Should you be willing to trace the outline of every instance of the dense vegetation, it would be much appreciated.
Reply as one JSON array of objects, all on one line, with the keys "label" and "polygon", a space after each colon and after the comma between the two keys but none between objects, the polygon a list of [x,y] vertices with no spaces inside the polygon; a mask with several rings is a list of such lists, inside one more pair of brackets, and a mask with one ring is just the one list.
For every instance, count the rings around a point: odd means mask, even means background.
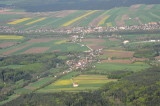
[{"label": "dense vegetation", "polygon": [[[57,54],[50,53],[48,54],[36,54],[28,55],[21,55],[6,57],[1,57],[0,60],[0,92],[1,90],[0,100],[6,99],[5,96],[9,96],[12,91],[13,94],[13,90],[19,88],[23,87],[27,85],[32,82],[34,82],[40,78],[41,78],[51,75],[49,76],[54,76],[56,73],[56,71],[54,71],[56,68],[61,68],[61,66],[64,70],[67,66],[65,64],[65,60],[70,58],[63,58],[62,59],[63,55],[67,55],[69,53],[65,53]],[[51,69],[52,71],[50,71]]]},{"label": "dense vegetation", "polygon": [[155,67],[144,71],[135,73],[124,78],[117,82],[111,83],[109,83],[102,88],[96,91],[90,92],[71,93],[67,93],[61,92],[62,93],[44,94],[37,94],[23,95],[17,99],[5,105],[7,106],[11,105],[14,106],[21,105],[25,106],[30,105],[39,106],[41,105],[46,106],[50,105],[59,106],[61,105],[66,106],[92,106],[94,105],[99,106],[103,106],[110,105],[108,106],[115,105],[131,105],[143,106],[141,105],[150,106],[156,106],[160,105],[160,100],[159,102],[160,96],[160,91],[159,86],[160,88],[160,82],[159,78],[160,74],[160,67]]}]

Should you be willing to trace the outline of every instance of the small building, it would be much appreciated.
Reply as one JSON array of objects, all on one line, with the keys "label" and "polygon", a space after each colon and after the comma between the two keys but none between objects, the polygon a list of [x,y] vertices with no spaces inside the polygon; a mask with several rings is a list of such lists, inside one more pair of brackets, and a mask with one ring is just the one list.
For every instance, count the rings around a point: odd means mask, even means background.
[{"label": "small building", "polygon": [[73,87],[78,87],[80,85],[77,83],[73,83]]},{"label": "small building", "polygon": [[128,40],[124,40],[123,43],[124,44],[126,44],[130,42]]},{"label": "small building", "polygon": [[160,56],[156,56],[158,57],[155,57],[155,60],[160,61]]}]

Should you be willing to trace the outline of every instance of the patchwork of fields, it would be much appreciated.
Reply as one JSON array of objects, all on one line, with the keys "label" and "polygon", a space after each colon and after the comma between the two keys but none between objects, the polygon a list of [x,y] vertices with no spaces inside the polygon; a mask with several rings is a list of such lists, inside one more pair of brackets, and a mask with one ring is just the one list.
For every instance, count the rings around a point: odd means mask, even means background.
[{"label": "patchwork of fields", "polygon": [[160,19],[160,15],[156,8],[160,5],[135,5],[130,7],[116,8],[109,10],[66,10],[53,12],[43,13],[30,13],[19,11],[1,11],[0,14],[0,25],[3,26],[10,26],[16,28],[17,31],[22,30],[31,30],[44,28],[47,26],[51,28],[67,27],[69,26],[73,27],[82,26],[82,27],[87,26],[109,26],[107,27],[116,26],[135,25],[143,24],[151,22],[158,22]]},{"label": "patchwork of fields", "polygon": [[[159,39],[159,34],[154,34],[150,35],[146,34],[140,35],[127,35],[115,36],[117,35],[110,36],[96,35],[96,37],[91,35],[84,36],[76,41],[71,41],[73,40],[73,36],[68,39],[69,35],[63,37],[54,37],[51,35],[44,36],[16,35],[0,35],[0,57],[24,54],[49,53],[55,53],[66,52],[77,53],[77,58],[72,60],[64,61],[64,64],[67,63],[66,67],[72,70],[66,73],[63,69],[59,70],[54,73],[50,72],[57,69],[58,65],[56,62],[56,67],[49,69],[50,74],[43,77],[34,82],[27,85],[21,88],[14,90],[14,94],[8,99],[11,99],[17,97],[22,94],[34,92],[37,93],[50,93],[63,91],[72,92],[86,91],[91,90],[95,90],[101,87],[105,84],[111,82],[117,81],[117,79],[109,79],[109,75],[114,72],[122,71],[127,72],[137,72],[151,67],[148,63],[150,58],[146,57],[136,57],[136,51],[132,48],[137,48],[141,46],[140,44],[135,42],[135,40]],[[120,8],[116,8],[109,10],[68,10],[52,12],[36,13],[30,13],[22,11],[16,11],[12,10],[0,11],[0,28],[5,29],[10,28],[16,31],[27,31],[34,30],[38,31],[48,29],[52,29],[56,28],[59,32],[61,28],[66,29],[72,27],[78,27],[95,26],[110,27],[115,26],[136,25],[143,24],[151,22],[158,22],[160,19],[160,14],[156,8],[160,5],[133,5],[135,6]],[[27,71],[31,68],[35,70],[39,70],[43,64],[39,63],[23,65],[11,65],[0,67],[0,69],[10,68],[15,69],[21,68]],[[56,57],[62,60],[67,60],[68,55]],[[24,84],[23,80],[21,80],[16,82],[17,85]],[[126,46],[123,42],[128,39],[130,41]],[[87,65],[91,63],[93,67],[88,69]],[[80,55],[76,52],[84,52],[87,51],[86,53]],[[77,68],[77,66],[87,66],[81,68]],[[55,74],[62,74],[56,78]],[[73,84],[78,84],[78,87],[74,87]],[[127,46],[133,49],[131,50],[127,49]],[[91,52],[87,54],[88,51]],[[86,57],[81,56],[85,55]]]},{"label": "patchwork of fields", "polygon": [[[41,38],[39,39],[33,39],[23,42],[19,43],[16,41],[12,40],[12,43],[11,41],[5,42],[4,38],[1,43],[0,41],[0,47],[4,49],[2,49],[0,50],[0,54],[5,55],[10,55],[25,54],[40,53],[44,53],[61,52],[73,52],[71,51],[77,52],[81,52],[86,51],[89,49],[85,46],[82,47],[81,45],[74,43],[68,42],[68,40],[64,39],[55,39],[51,38],[45,39]],[[15,39],[17,37],[16,35]]]},{"label": "patchwork of fields", "polygon": [[[55,82],[37,91],[39,93],[55,92],[64,91],[71,92],[80,91],[84,90],[83,91],[91,89],[92,90],[97,89],[106,83],[113,81],[116,81],[116,79],[108,79],[107,76],[103,75],[81,75],[73,77],[72,76],[73,73],[71,73],[59,79]],[[78,83],[78,87],[73,87],[73,83]]]}]

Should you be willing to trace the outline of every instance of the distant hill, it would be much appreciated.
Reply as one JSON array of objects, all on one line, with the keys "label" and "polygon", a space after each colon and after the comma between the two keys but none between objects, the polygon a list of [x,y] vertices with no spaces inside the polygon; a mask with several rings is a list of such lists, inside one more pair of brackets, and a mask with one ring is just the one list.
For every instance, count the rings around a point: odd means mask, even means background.
[{"label": "distant hill", "polygon": [[160,4],[160,0],[1,0],[0,3],[0,7],[4,7],[9,6],[11,7],[25,9],[25,10],[34,12],[35,11],[48,11],[65,10],[104,10],[114,8],[114,7],[129,6],[136,4]]}]

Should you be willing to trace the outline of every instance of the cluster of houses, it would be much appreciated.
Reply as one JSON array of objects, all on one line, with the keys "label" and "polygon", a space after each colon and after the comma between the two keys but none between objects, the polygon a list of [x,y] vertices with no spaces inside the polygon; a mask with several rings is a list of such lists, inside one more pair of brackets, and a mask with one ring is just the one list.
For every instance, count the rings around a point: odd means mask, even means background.
[{"label": "cluster of houses", "polygon": [[[111,27],[104,27],[96,26],[80,27],[64,27],[56,29],[52,27],[54,26],[45,26],[45,25],[40,28],[36,29],[35,28],[38,26],[34,25],[36,26],[32,26],[28,28],[26,29],[28,30],[19,30],[19,28],[15,28],[12,26],[0,26],[0,32],[13,33],[29,33],[27,34],[34,33],[40,33],[44,32],[57,33],[64,33],[68,34],[73,33],[86,33],[103,32],[110,32],[121,31],[125,31],[132,30],[130,31],[137,30],[155,30],[160,29],[160,22],[151,22],[147,24],[135,25],[129,26],[125,26],[117,27],[119,26]],[[35,29],[33,31],[32,27],[33,28]],[[22,28],[24,27],[22,26],[21,26]]]}]

